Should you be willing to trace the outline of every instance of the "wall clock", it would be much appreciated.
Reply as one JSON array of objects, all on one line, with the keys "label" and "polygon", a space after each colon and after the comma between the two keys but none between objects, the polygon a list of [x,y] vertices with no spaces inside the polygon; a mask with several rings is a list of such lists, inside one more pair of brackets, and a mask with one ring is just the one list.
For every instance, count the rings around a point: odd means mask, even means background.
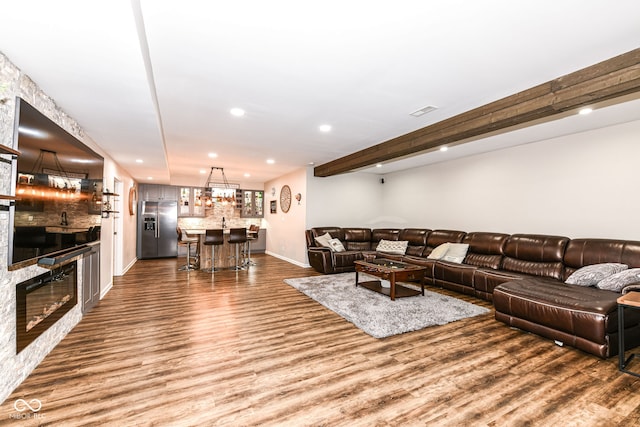
[{"label": "wall clock", "polygon": [[281,209],[285,214],[289,211],[291,204],[291,190],[289,186],[288,185],[284,185],[281,190],[280,195],[280,203]]}]

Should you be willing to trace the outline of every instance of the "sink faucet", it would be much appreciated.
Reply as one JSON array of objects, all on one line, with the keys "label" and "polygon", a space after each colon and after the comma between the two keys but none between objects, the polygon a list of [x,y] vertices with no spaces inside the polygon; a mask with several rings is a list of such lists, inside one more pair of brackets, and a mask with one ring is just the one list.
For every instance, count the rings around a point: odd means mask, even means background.
[{"label": "sink faucet", "polygon": [[68,222],[66,210],[61,213],[61,225],[64,226],[68,226]]}]

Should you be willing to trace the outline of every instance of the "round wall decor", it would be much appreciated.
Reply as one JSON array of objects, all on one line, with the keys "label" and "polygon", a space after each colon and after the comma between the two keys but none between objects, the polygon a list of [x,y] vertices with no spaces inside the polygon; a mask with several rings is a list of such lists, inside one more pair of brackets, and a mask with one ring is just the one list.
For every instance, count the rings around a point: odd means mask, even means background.
[{"label": "round wall decor", "polygon": [[281,210],[286,214],[289,210],[291,205],[291,190],[289,186],[288,185],[284,185],[281,190],[280,193],[280,200]]},{"label": "round wall decor", "polygon": [[137,198],[137,188],[134,186],[132,186],[129,191],[129,214],[131,215],[135,215],[136,210]]}]

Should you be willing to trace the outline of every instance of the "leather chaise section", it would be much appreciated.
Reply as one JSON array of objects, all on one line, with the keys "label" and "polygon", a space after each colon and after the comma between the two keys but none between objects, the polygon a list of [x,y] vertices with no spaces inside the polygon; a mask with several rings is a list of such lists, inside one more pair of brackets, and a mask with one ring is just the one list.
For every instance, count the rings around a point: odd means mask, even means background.
[{"label": "leather chaise section", "polygon": [[[599,356],[606,357],[616,354],[618,349],[608,347],[608,336],[618,332],[617,311],[617,298],[621,295],[611,291],[604,291],[596,288],[565,284],[547,279],[537,279],[527,278],[502,284],[496,287],[493,294],[493,300],[496,311],[496,318],[512,326],[538,333],[544,330],[544,336],[575,347],[577,342],[583,350],[598,348]],[[636,310],[626,313],[625,328],[635,328],[640,322],[640,313]]]}]

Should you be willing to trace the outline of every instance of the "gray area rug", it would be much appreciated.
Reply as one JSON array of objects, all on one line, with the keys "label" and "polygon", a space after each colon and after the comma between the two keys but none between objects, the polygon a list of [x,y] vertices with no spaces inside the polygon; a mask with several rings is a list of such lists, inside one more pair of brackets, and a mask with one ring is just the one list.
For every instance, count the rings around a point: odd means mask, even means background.
[{"label": "gray area rug", "polygon": [[[489,312],[488,309],[448,296],[425,290],[425,296],[418,295],[413,297],[399,298],[392,302],[389,297],[361,287],[355,287],[355,273],[343,273],[339,274],[287,279],[283,281],[344,318],[368,334],[376,338],[380,338],[417,330],[436,325],[442,325],[455,321]],[[359,282],[377,279],[360,273]]]}]

